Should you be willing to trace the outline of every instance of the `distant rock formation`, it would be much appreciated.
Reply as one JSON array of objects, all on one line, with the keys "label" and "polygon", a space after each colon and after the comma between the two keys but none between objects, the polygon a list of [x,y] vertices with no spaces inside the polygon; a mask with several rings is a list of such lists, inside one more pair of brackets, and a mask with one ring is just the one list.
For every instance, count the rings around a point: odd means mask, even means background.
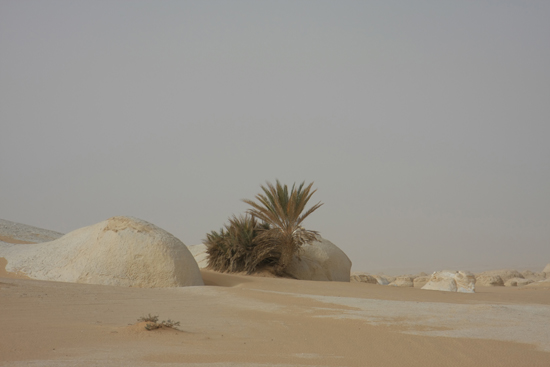
[{"label": "distant rock formation", "polygon": [[480,273],[476,275],[476,278],[479,278],[481,276],[498,276],[502,279],[503,283],[512,278],[524,278],[524,276],[516,270],[508,269],[500,269],[502,270],[497,270],[487,271]]},{"label": "distant rock formation", "polygon": [[481,275],[476,276],[476,284],[479,286],[504,286],[504,283],[501,277],[498,275],[481,274]]},{"label": "distant rock formation", "polygon": [[533,272],[529,270],[528,270],[521,272],[521,273],[525,279],[530,279],[536,281],[538,281],[546,279],[546,273],[542,272]]},{"label": "distant rock formation", "polygon": [[379,284],[377,279],[373,276],[369,274],[362,272],[353,272],[351,276],[350,281],[354,282],[358,282],[374,284]]},{"label": "distant rock formation", "polygon": [[415,289],[416,288],[422,288],[425,284],[429,282],[430,278],[430,276],[416,276],[413,281]]},{"label": "distant rock formation", "polygon": [[41,228],[19,223],[6,220],[0,219],[0,235],[8,236],[15,240],[36,243],[52,241],[63,236],[65,234]]},{"label": "distant rock formation", "polygon": [[547,278],[549,277],[548,274],[550,274],[550,263],[548,264],[547,264],[545,268],[544,268],[542,272],[547,274]]},{"label": "distant rock formation", "polygon": [[33,279],[96,284],[139,287],[174,287],[204,285],[203,280],[196,262],[186,246],[178,239],[161,228],[142,220],[129,217],[114,217],[105,221],[73,231],[53,241],[36,244],[18,245],[3,244],[0,248],[0,256],[7,260],[6,271],[23,274]]},{"label": "distant rock formation", "polygon": [[414,287],[413,278],[409,276],[401,276],[399,277],[398,277],[388,285],[391,285],[389,286],[406,287]]},{"label": "distant rock formation", "polygon": [[389,277],[382,275],[374,275],[374,277],[377,281],[379,285],[388,285],[395,280],[395,277]]},{"label": "distant rock formation", "polygon": [[524,286],[534,282],[535,281],[531,279],[517,278],[511,278],[506,281],[504,285],[508,287]]},{"label": "distant rock formation", "polygon": [[421,289],[428,290],[435,290],[466,293],[474,293],[475,291],[476,278],[472,273],[460,271],[442,271],[438,272],[434,272],[430,278],[429,282],[424,285]]}]

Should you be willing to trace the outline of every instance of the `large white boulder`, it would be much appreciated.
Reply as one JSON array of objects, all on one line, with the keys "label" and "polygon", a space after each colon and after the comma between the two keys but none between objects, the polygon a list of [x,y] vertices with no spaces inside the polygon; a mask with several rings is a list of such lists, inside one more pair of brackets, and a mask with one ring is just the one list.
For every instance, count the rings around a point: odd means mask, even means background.
[{"label": "large white boulder", "polygon": [[6,271],[25,275],[33,279],[96,284],[139,287],[173,287],[203,285],[203,280],[196,262],[186,246],[178,239],[161,228],[142,220],[129,217],[114,217],[105,221],[73,231],[53,241],[38,244],[12,245],[3,244],[0,248],[0,256],[7,260]]},{"label": "large white boulder", "polygon": [[197,244],[199,245],[194,245],[188,246],[188,248],[190,252],[195,259],[200,269],[204,269],[207,268],[208,264],[208,257],[207,248],[205,244]]},{"label": "large white boulder", "polygon": [[287,273],[297,279],[304,280],[327,281],[337,281],[350,282],[351,261],[343,251],[331,242],[318,235],[318,240],[302,246],[299,256],[295,256],[293,260],[287,268]]},{"label": "large white boulder", "polygon": [[550,274],[550,263],[548,264],[547,264],[545,268],[544,268],[542,272],[545,273],[546,273]]},{"label": "large white boulder", "polygon": [[468,293],[474,293],[476,280],[474,275],[469,272],[457,271],[442,271],[438,272],[434,272],[431,277],[428,283],[427,283],[420,289],[429,290],[433,290]]}]

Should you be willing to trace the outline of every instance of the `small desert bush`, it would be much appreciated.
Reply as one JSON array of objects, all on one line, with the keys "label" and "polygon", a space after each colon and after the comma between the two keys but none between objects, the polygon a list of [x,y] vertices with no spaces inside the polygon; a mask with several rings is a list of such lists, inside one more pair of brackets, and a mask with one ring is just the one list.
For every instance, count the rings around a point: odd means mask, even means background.
[{"label": "small desert bush", "polygon": [[229,223],[224,226],[219,232],[213,231],[206,235],[204,242],[207,248],[208,260],[208,268],[221,272],[244,272],[251,274],[263,267],[276,264],[280,255],[276,245],[266,243],[258,247],[257,239],[260,232],[269,229],[269,225],[257,221],[254,217],[246,215],[238,217],[234,216],[229,219]]},{"label": "small desert bush", "polygon": [[156,323],[158,321],[159,317],[158,315],[154,315],[148,314],[147,316],[143,316],[137,319],[139,320],[136,321],[141,322],[152,322]]},{"label": "small desert bush", "polygon": [[159,318],[157,315],[148,314],[147,316],[143,316],[137,319],[138,322],[147,322],[145,329],[149,331],[162,328],[169,328],[177,330],[180,325],[180,322],[173,321],[169,319],[158,322]]}]

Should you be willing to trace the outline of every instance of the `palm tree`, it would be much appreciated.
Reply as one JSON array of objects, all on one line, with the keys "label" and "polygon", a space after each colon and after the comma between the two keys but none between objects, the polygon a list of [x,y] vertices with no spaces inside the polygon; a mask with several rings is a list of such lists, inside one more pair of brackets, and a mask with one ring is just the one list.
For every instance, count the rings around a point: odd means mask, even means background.
[{"label": "palm tree", "polygon": [[244,271],[250,274],[255,272],[264,266],[271,266],[277,262],[280,256],[276,247],[272,244],[266,243],[262,246],[257,246],[256,239],[258,235],[259,231],[270,228],[266,223],[260,223],[252,216],[247,215],[238,217],[233,216],[229,219],[229,223],[218,232],[214,231],[206,235],[206,238],[203,243],[207,246],[208,267],[213,270],[223,272],[239,272]]},{"label": "palm tree", "polygon": [[276,247],[280,253],[280,258],[274,269],[276,275],[283,276],[293,257],[304,244],[312,242],[317,238],[318,232],[304,229],[301,224],[306,218],[323,204],[320,201],[302,214],[309,200],[316,190],[311,190],[313,182],[307,186],[302,182],[297,188],[294,183],[289,193],[287,185],[283,185],[277,180],[275,186],[268,182],[262,188],[264,194],[257,194],[256,198],[260,203],[245,199],[243,201],[251,206],[247,213],[269,225],[269,229],[264,229],[259,232],[257,239],[259,247],[272,248]]}]

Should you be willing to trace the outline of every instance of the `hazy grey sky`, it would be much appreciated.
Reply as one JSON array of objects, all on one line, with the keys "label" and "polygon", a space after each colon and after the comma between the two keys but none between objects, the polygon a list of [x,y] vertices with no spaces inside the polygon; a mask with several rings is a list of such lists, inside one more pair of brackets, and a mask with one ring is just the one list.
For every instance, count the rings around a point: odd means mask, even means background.
[{"label": "hazy grey sky", "polygon": [[391,271],[513,267],[539,270],[550,261],[550,7],[549,1],[195,1],[0,1],[0,218],[66,232],[119,215],[137,216],[169,231],[188,245],[199,244],[207,232],[219,229],[230,215],[246,211],[242,198],[253,198],[265,181],[316,182],[314,200],[326,203],[304,223],[343,249],[354,263],[353,270]]}]

